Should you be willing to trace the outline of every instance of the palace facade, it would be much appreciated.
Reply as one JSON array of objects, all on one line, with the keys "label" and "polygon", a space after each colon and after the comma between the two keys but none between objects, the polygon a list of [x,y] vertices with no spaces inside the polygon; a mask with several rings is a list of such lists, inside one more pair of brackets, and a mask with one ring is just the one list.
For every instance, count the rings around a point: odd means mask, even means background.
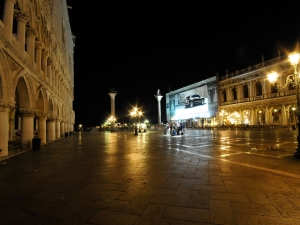
[{"label": "palace facade", "polygon": [[[268,61],[263,61],[259,64],[228,74],[219,78],[219,97],[220,103],[218,112],[220,124],[225,125],[235,124],[260,125],[272,125],[291,126],[296,125],[297,118],[296,115],[296,90],[291,81],[288,85],[285,85],[288,75],[294,74],[294,68],[289,61],[289,57],[284,55],[281,57],[279,53],[278,57]],[[267,75],[272,72],[277,72],[280,77],[275,85],[268,80]],[[286,86],[278,90],[279,86]]]},{"label": "palace facade", "polygon": [[73,108],[74,92],[73,94],[74,80],[73,53],[74,51],[74,37],[71,32],[70,24],[68,14],[68,7],[65,0],[1,0],[0,3],[0,149],[2,149],[2,156],[8,155],[8,142],[17,138],[16,131],[21,130],[20,141],[21,148],[32,149],[32,141],[35,131],[41,140],[41,144],[56,140],[72,132],[75,120],[75,115]]}]

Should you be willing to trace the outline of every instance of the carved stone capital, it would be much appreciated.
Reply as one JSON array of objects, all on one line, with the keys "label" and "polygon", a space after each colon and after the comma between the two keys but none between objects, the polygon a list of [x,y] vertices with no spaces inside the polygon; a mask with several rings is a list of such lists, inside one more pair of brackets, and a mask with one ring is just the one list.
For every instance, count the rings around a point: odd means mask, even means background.
[{"label": "carved stone capital", "polygon": [[37,113],[36,115],[37,119],[47,119],[47,114],[45,113]]},{"label": "carved stone capital", "polygon": [[48,51],[44,50],[42,52],[42,56],[44,57],[48,57]]},{"label": "carved stone capital", "polygon": [[18,112],[21,116],[28,117],[34,117],[36,114],[37,113],[37,109],[24,108],[20,108],[18,111]]},{"label": "carved stone capital", "polygon": [[16,103],[11,102],[7,102],[3,101],[0,100],[0,112],[9,112],[11,108],[13,108],[15,104]]},{"label": "carved stone capital", "polygon": [[40,41],[36,41],[35,43],[35,47],[38,49],[42,49],[43,45],[44,44]]},{"label": "carved stone capital", "polygon": [[47,63],[48,66],[52,66],[52,59],[48,58]]},{"label": "carved stone capital", "polygon": [[26,14],[20,12],[16,14],[16,18],[17,22],[21,22],[26,23],[29,21],[28,16],[27,18]]},{"label": "carved stone capital", "polygon": [[48,122],[56,122],[56,118],[54,117],[49,117],[48,120]]},{"label": "carved stone capital", "polygon": [[26,31],[26,35],[30,37],[33,36],[31,37],[35,37],[37,34],[36,30],[32,28],[27,28]]}]

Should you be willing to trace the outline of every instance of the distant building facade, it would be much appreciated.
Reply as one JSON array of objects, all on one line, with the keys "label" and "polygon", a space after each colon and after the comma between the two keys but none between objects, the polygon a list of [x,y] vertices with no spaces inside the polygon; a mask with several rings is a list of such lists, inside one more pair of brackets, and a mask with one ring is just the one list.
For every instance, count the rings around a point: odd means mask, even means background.
[{"label": "distant building facade", "polygon": [[217,76],[215,76],[188,86],[170,92],[166,94],[166,116],[168,121],[175,121],[179,123],[183,123],[187,127],[195,127],[214,126],[216,125],[216,121],[218,109],[218,92],[217,84],[218,86]]},{"label": "distant building facade", "polygon": [[72,132],[75,120],[75,113],[73,110],[74,92],[73,94],[74,82],[74,69],[73,65],[74,37],[72,36],[68,14],[68,8],[65,0],[0,0],[0,120],[0,147],[3,156],[8,155],[8,142],[15,139],[17,130],[21,130],[20,142],[21,148],[31,148],[34,132],[40,138],[42,144],[64,137],[66,132]]},{"label": "distant building facade", "polygon": [[225,75],[219,78],[219,95],[220,105],[218,113],[220,124],[226,125],[237,124],[260,125],[275,125],[290,126],[295,125],[297,120],[296,115],[296,90],[291,84],[282,89],[278,89],[267,79],[267,75],[272,71],[276,71],[279,75],[279,79],[276,85],[284,85],[286,80],[287,76],[294,73],[294,68],[291,64],[288,57],[284,55],[281,57],[279,53],[278,57],[268,61],[262,61],[262,63]]}]

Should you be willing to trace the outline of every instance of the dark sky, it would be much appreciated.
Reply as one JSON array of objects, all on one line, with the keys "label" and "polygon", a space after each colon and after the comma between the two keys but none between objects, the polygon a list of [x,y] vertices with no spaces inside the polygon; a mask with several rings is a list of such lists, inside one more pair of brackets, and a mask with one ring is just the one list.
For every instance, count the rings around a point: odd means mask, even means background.
[{"label": "dark sky", "polygon": [[157,102],[154,96],[159,88],[163,96],[161,104],[162,112],[162,122],[166,122],[165,103],[165,94],[170,90],[174,90],[216,75],[224,76],[227,68],[230,73],[260,63],[262,54],[266,61],[278,56],[278,48],[282,54],[288,54],[300,39],[300,31],[299,2],[270,1],[266,3],[255,1],[227,2],[223,1],[185,2],[158,1],[146,2],[135,1],[125,2],[109,1],[67,0],[67,4],[73,8],[69,10],[70,23],[72,31],[75,36],[74,63],[75,70],[74,103],[74,108],[76,115],[76,123],[82,123],[88,126],[94,126],[104,122],[110,116],[110,98],[108,94],[111,88],[115,88],[118,93],[115,100],[117,117],[119,122],[130,122],[129,112],[134,106],[138,106],[144,113],[145,117],[152,123],[157,123]]}]

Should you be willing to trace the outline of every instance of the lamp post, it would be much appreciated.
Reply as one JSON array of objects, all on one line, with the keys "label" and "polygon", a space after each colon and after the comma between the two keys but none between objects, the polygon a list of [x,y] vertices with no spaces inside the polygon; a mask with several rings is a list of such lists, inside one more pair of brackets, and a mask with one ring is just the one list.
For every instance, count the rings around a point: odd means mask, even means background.
[{"label": "lamp post", "polygon": [[137,128],[137,118],[141,116],[142,116],[142,112],[137,108],[135,107],[130,113],[131,117],[134,117],[135,119],[135,131],[134,135],[138,135]]},{"label": "lamp post", "polygon": [[276,81],[278,76],[276,72],[271,72],[268,76],[269,81],[278,89],[282,89],[291,84],[295,87],[296,87],[296,100],[297,108],[296,112],[298,121],[297,125],[298,127],[298,131],[297,140],[298,144],[295,152],[293,157],[300,158],[300,99],[299,92],[300,78],[297,70],[297,66],[299,62],[300,55],[298,52],[294,52],[289,55],[289,59],[291,64],[294,68],[294,73],[287,76],[286,81],[284,85],[278,85],[274,82]]}]

